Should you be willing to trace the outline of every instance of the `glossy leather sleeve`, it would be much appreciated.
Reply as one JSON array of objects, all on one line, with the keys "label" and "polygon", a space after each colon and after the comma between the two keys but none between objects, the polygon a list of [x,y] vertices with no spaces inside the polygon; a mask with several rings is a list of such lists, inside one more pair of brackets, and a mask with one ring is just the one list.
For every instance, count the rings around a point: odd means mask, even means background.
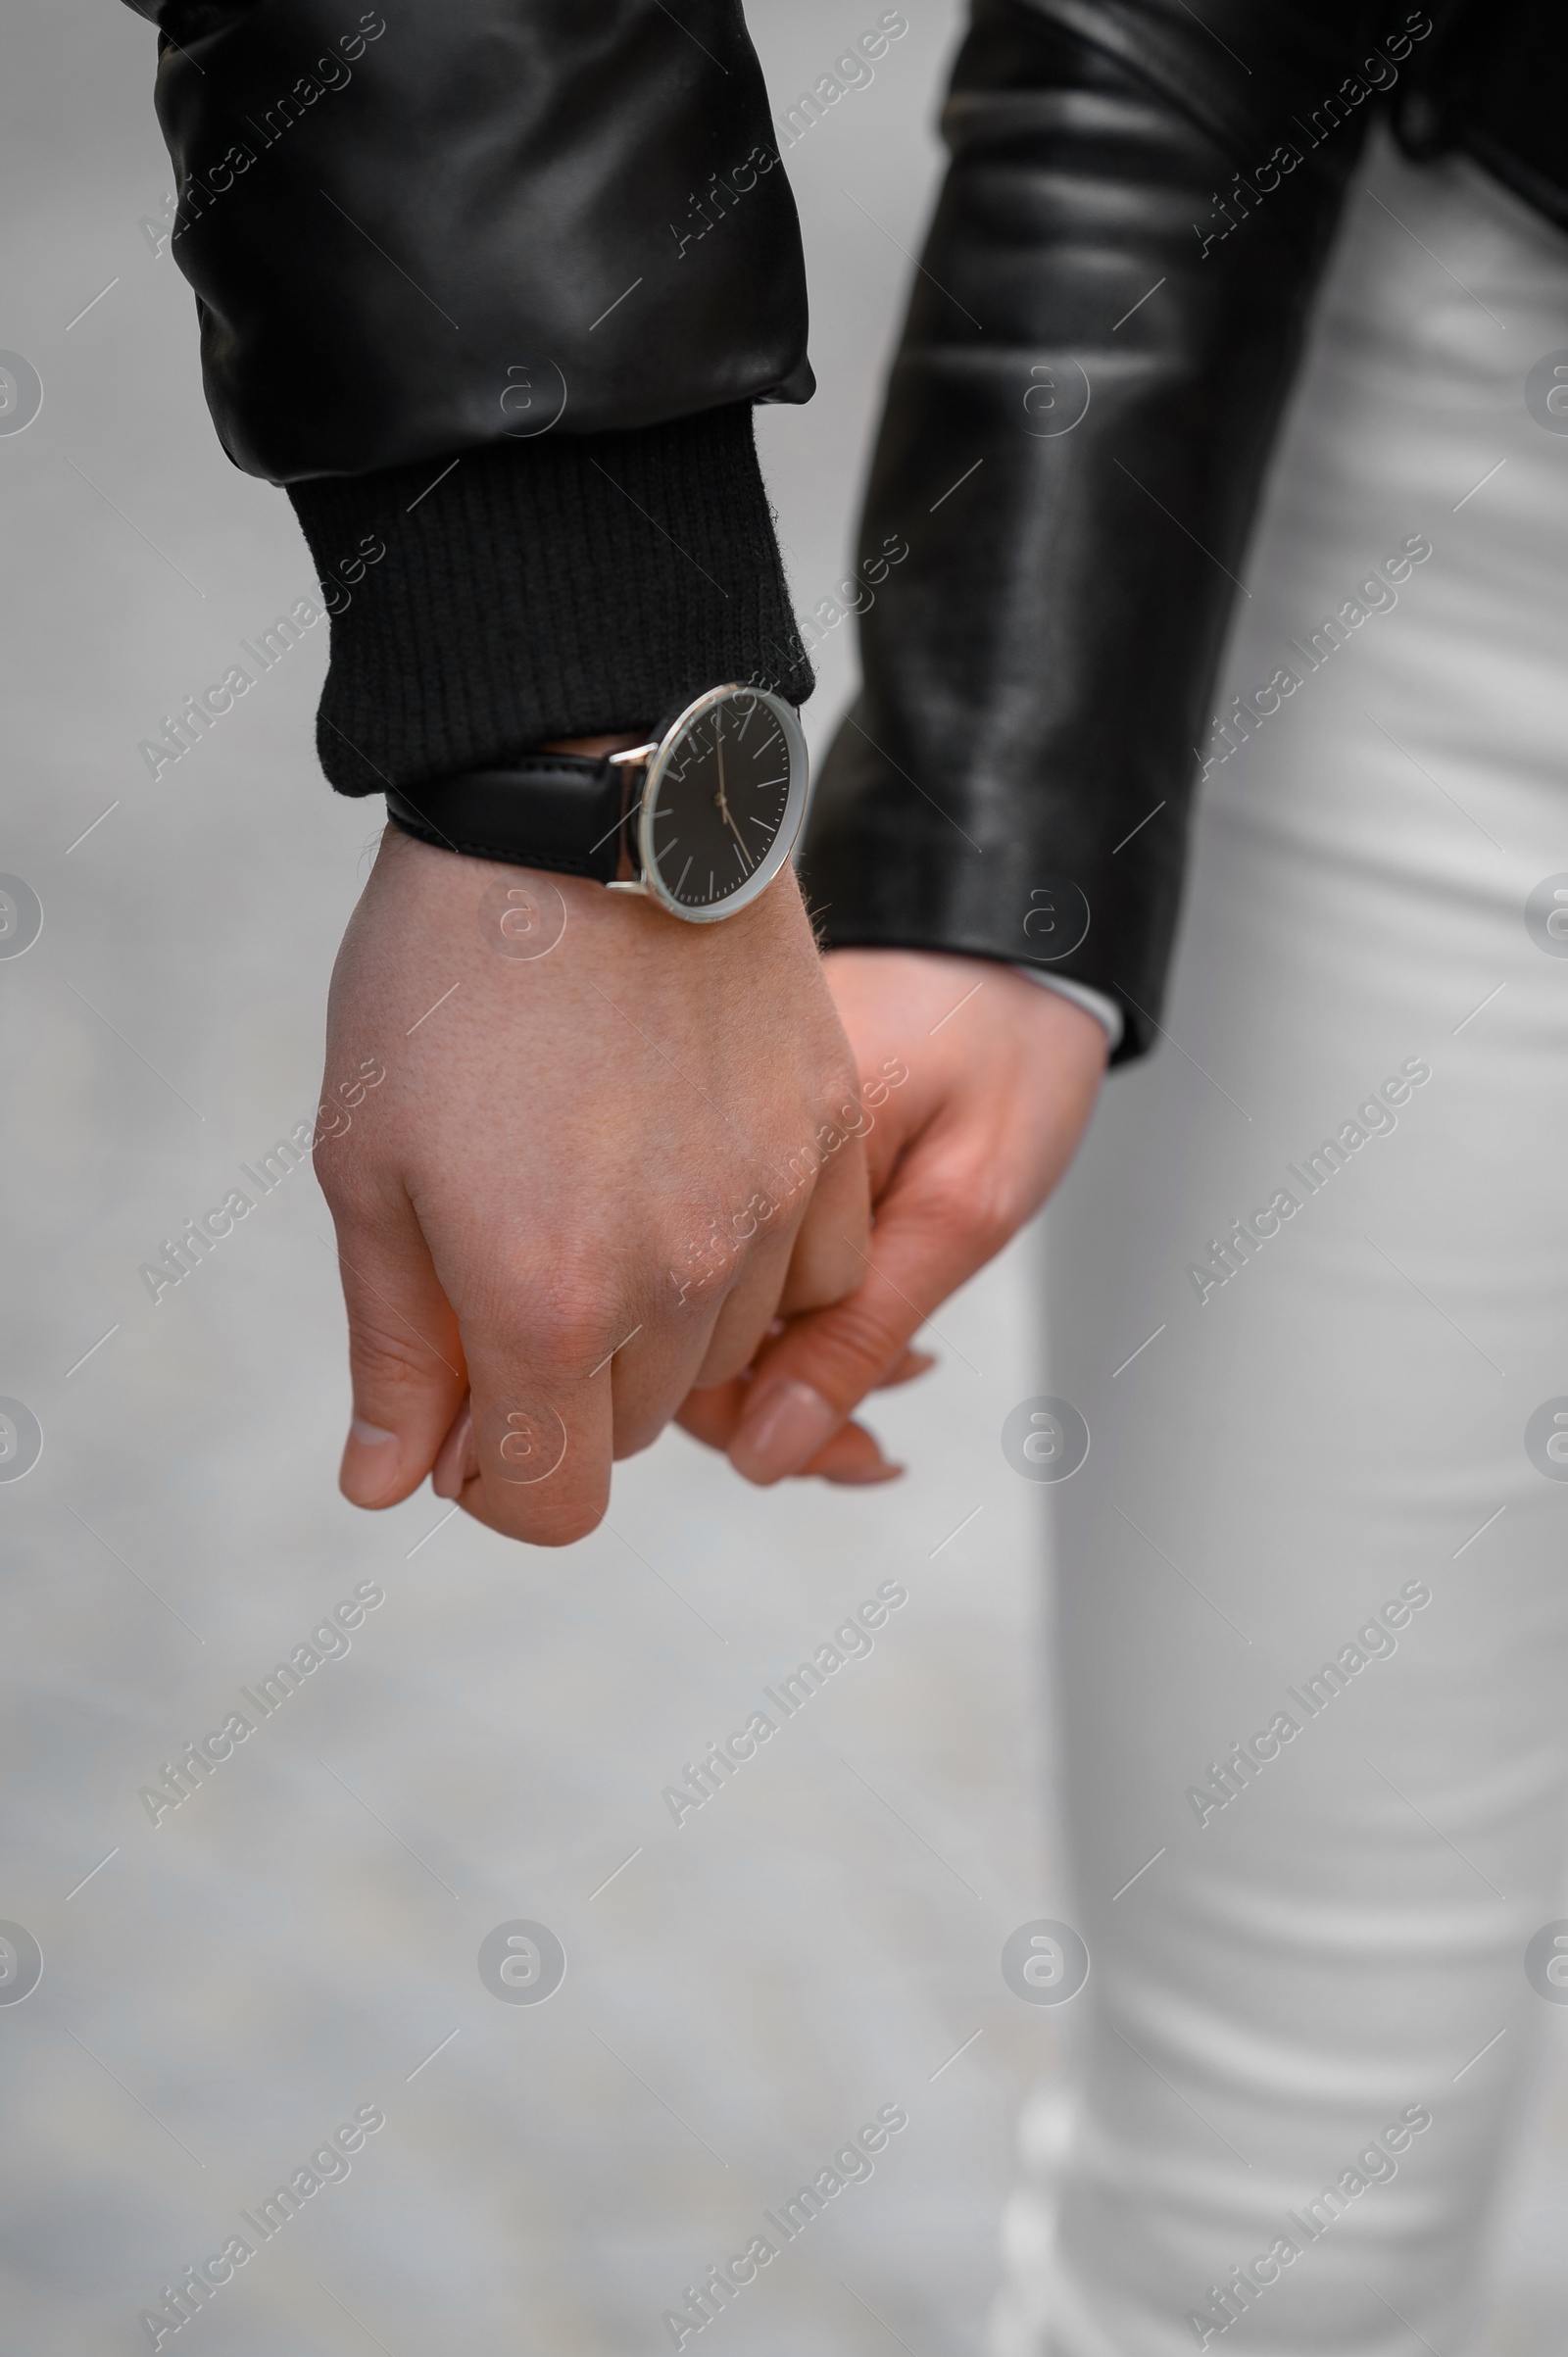
[{"label": "glossy leather sleeve", "polygon": [[717,680],[756,678],[798,700],[811,692],[753,441],[751,404],[809,397],[804,269],[796,217],[739,0],[130,0],[161,31],[156,96],[180,200],[171,249],[197,293],[206,397],[233,462],[289,487],[332,618],[332,656],[317,729],[322,768],[339,792],[406,791],[455,771],[498,769],[542,743],[645,725]]},{"label": "glossy leather sleeve", "polygon": [[568,435],[639,428],[754,399],[801,401],[809,396],[805,281],[797,220],[739,0],[129,0],[162,29],[156,105],[177,174],[180,201],[172,251],[199,297],[207,397],[224,446],[243,469],[281,482],[386,469],[531,433],[542,421]]},{"label": "glossy leather sleeve", "polygon": [[910,549],[860,620],[864,690],[834,744],[809,820],[804,871],[827,945],[927,947],[1038,964],[1115,996],[1127,1017],[1120,1056],[1143,1053],[1154,1037],[1176,918],[1198,748],[1210,736],[1212,682],[1266,464],[1367,113],[1418,61],[1424,13],[1339,0],[1205,0],[1200,16],[1175,0],[976,0],[943,121],[952,157],[895,364],[863,518],[865,550],[902,534]]}]

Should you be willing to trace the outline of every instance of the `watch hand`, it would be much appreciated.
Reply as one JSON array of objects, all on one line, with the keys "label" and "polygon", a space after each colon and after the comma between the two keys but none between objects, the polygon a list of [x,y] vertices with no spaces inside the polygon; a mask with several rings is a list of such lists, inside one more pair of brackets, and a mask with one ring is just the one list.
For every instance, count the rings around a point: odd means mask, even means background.
[{"label": "watch hand", "polygon": [[719,779],[718,790],[714,798],[716,808],[734,837],[749,872],[755,864],[749,854],[731,813],[727,800],[723,752],[721,714],[714,712],[714,734]]},{"label": "watch hand", "polygon": [[721,807],[723,819],[734,836],[749,871],[755,864],[747,852],[744,841],[725,802]]}]

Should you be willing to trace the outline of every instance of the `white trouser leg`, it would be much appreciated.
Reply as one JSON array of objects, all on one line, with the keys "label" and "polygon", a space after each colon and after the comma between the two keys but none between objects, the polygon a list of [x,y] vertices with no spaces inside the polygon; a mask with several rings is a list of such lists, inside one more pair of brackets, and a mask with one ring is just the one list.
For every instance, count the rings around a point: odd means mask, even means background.
[{"label": "white trouser leg", "polygon": [[[1526,926],[1531,888],[1568,867],[1568,443],[1526,410],[1525,370],[1568,337],[1568,241],[1464,165],[1418,172],[1382,147],[1359,179],[1253,550],[1224,695],[1250,697],[1283,664],[1300,683],[1208,780],[1168,1040],[1149,1065],[1112,1082],[1093,1139],[1048,1223],[1050,1386],[1088,1416],[1091,1457],[1052,1498],[1059,1696],[1078,1921],[1093,1953],[1081,2088],[1040,2098],[1033,2166],[1013,2205],[997,2346],[1007,2357],[1163,2357],[1222,2343],[1264,2357],[1452,2357],[1472,2344],[1495,2192],[1534,2051],[1559,2018],[1526,1982],[1525,1943],[1563,1903],[1568,1490],[1526,1454],[1526,1421],[1568,1386],[1568,962]],[[1299,1205],[1260,1243],[1232,1243],[1233,1275],[1207,1247],[1285,1192]],[[1360,588],[1383,559],[1430,540],[1389,603]],[[1351,599],[1364,615],[1313,663],[1308,633]],[[1357,1114],[1387,1080],[1429,1071],[1380,1109]],[[1274,1726],[1250,1765],[1226,1753]]]}]

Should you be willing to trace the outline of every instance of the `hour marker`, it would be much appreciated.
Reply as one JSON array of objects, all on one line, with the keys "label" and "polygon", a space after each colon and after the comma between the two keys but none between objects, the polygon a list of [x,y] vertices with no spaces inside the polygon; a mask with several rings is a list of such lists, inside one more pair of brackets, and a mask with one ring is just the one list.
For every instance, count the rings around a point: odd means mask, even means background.
[{"label": "hour marker", "polygon": [[772,822],[759,817],[755,812],[747,815],[751,823],[757,824],[771,835],[777,831]]},{"label": "hour marker", "polygon": [[692,862],[693,856],[689,856],[675,889],[674,897],[678,898],[683,887]]},{"label": "hour marker", "polygon": [[785,784],[786,780],[782,777],[763,781],[753,781],[755,790],[762,790],[768,787],[775,787]]},{"label": "hour marker", "polygon": [[736,855],[742,865],[743,872],[750,873],[750,864],[747,860],[744,850],[738,842],[734,847]]},{"label": "hour marker", "polygon": [[714,896],[714,879],[713,872],[710,870],[708,898],[710,902]]}]

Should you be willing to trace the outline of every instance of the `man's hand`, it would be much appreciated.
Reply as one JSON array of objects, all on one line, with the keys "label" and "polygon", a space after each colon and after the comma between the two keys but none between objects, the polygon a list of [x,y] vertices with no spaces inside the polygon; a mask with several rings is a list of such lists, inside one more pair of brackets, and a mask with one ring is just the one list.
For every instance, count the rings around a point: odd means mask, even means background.
[{"label": "man's hand", "polygon": [[1094,1017],[1003,965],[940,954],[844,950],[825,959],[828,982],[862,1075],[875,1229],[852,1296],[789,1319],[770,1336],[752,1370],[688,1399],[678,1419],[691,1434],[724,1449],[745,1477],[763,1485],[803,1471],[848,1484],[893,1477],[872,1435],[847,1419],[868,1392],[920,1374],[929,1363],[907,1348],[918,1327],[1038,1210],[1066,1170],[1092,1112],[1105,1062],[1105,1033]]},{"label": "man's hand", "polygon": [[[327,1060],[315,1161],[335,1221],[349,1321],[355,1419],[340,1474],[345,1496],[370,1508],[400,1502],[436,1467],[438,1490],[499,1532],[539,1544],[566,1544],[593,1529],[608,1503],[612,1459],[650,1445],[692,1387],[730,1379],[751,1360],[774,1314],[839,1300],[862,1274],[869,1217],[856,1071],[791,871],[730,920],[685,925],[647,901],[595,883],[461,858],[389,829],[338,957],[329,1003]],[[384,1081],[355,1080],[382,1064]]]}]

